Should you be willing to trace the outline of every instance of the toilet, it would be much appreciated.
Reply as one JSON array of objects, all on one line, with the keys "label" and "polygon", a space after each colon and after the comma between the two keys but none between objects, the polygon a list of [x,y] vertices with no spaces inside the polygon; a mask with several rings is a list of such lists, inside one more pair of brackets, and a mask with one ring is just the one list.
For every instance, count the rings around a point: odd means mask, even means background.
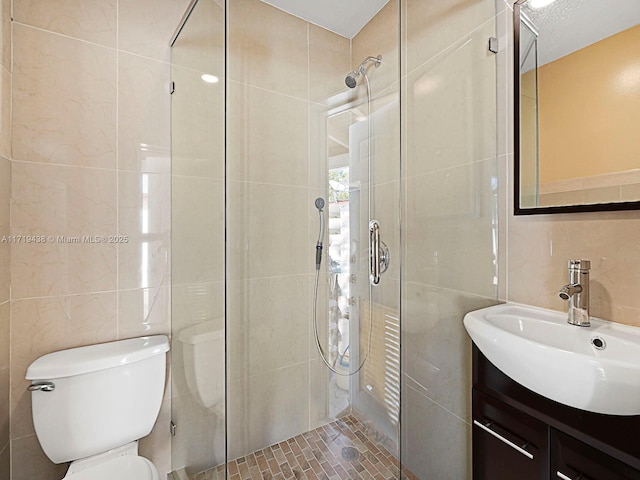
[{"label": "toilet", "polygon": [[125,340],[64,350],[44,355],[32,363],[27,370],[26,379],[31,381],[32,412],[36,435],[45,454],[55,464],[71,462],[64,480],[159,480],[158,471],[151,461],[138,455],[137,441],[150,433],[158,416],[164,393],[166,366],[166,352],[170,349],[167,336],[159,335]]},{"label": "toilet", "polygon": [[225,340],[224,329],[215,328],[221,321],[210,321],[190,326],[180,331],[177,339],[182,343],[185,374],[187,385],[191,393],[202,407],[209,408],[218,406],[223,407],[222,400],[224,400],[225,388]]}]

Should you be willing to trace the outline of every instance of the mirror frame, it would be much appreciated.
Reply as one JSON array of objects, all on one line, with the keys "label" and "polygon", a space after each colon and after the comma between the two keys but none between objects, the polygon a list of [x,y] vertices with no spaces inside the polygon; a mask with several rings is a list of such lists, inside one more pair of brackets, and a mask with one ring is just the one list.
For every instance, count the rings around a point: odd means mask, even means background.
[{"label": "mirror frame", "polygon": [[516,0],[513,6],[513,55],[514,115],[514,164],[513,173],[514,188],[513,192],[514,208],[514,215],[530,215],[564,213],[609,211],[634,210],[640,210],[640,201],[593,204],[535,207],[521,207],[520,202],[520,42],[521,6],[525,4],[528,0]]}]

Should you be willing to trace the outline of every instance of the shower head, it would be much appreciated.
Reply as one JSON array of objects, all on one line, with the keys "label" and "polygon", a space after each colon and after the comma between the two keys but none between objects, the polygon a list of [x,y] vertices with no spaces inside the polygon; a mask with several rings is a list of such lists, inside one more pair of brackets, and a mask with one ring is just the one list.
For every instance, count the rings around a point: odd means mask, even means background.
[{"label": "shower head", "polygon": [[350,88],[355,88],[357,85],[357,81],[361,74],[366,75],[366,67],[368,63],[373,62],[376,68],[379,67],[382,62],[382,55],[378,55],[377,57],[370,56],[363,60],[359,66],[354,70],[347,75],[345,79],[345,84]]},{"label": "shower head", "polygon": [[359,74],[355,72],[352,72],[346,76],[345,80],[345,84],[350,88],[355,88],[357,84],[357,80],[356,79]]},{"label": "shower head", "polygon": [[324,208],[325,204],[325,202],[323,198],[319,197],[315,200],[315,206],[318,210],[322,210]]}]

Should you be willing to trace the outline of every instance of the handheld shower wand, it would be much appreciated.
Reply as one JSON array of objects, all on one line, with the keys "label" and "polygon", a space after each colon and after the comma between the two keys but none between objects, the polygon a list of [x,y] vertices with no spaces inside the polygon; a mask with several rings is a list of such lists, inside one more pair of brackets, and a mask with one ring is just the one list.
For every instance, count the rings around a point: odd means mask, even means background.
[{"label": "handheld shower wand", "polygon": [[325,203],[324,198],[318,197],[315,201],[315,206],[319,212],[319,232],[318,239],[316,245],[316,270],[320,270],[322,255],[323,244],[324,228],[324,214],[323,210]]}]

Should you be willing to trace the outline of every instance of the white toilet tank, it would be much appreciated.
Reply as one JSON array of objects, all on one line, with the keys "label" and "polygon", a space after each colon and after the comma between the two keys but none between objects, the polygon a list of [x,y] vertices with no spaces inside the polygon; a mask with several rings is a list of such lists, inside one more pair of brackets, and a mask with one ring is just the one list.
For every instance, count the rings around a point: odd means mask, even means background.
[{"label": "white toilet tank", "polygon": [[224,399],[225,391],[225,337],[223,329],[216,328],[218,322],[210,321],[190,326],[180,331],[178,338],[183,345],[183,359],[187,384],[191,392],[202,406],[209,408],[214,406]]},{"label": "white toilet tank", "polygon": [[150,433],[158,416],[164,393],[166,362],[166,353],[169,349],[169,342],[165,335],[138,338],[82,347],[51,353],[41,357],[31,364],[26,373],[26,379],[32,381],[30,389],[39,388],[38,384],[45,384],[43,389],[32,391],[32,414],[37,437],[46,455],[55,463],[72,461],[110,450],[146,436]]}]

